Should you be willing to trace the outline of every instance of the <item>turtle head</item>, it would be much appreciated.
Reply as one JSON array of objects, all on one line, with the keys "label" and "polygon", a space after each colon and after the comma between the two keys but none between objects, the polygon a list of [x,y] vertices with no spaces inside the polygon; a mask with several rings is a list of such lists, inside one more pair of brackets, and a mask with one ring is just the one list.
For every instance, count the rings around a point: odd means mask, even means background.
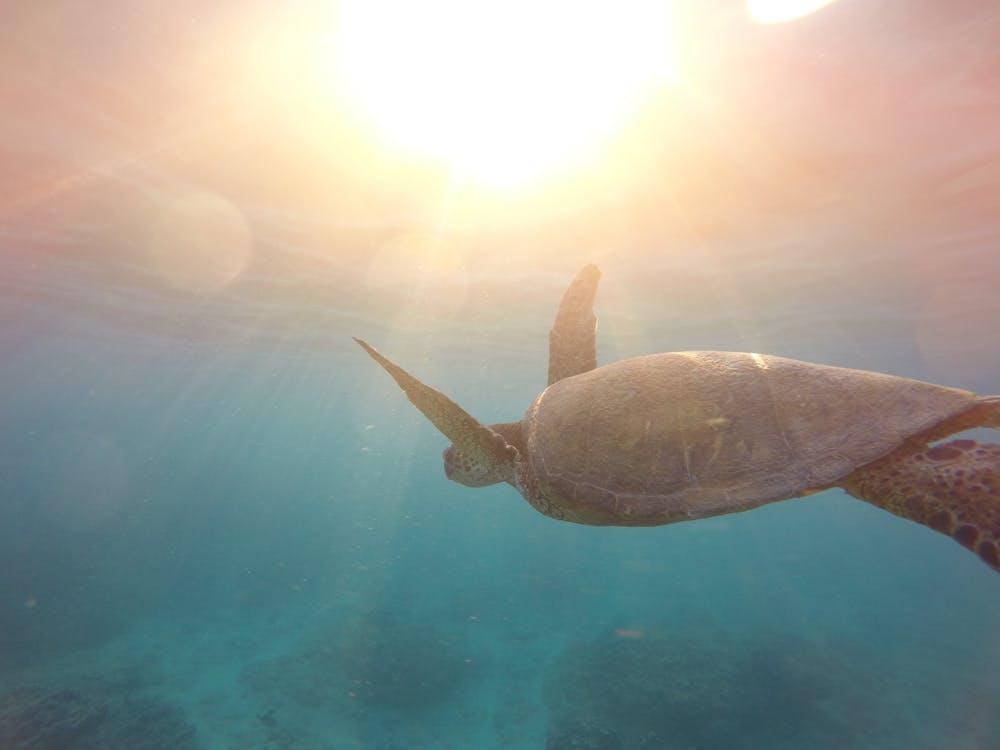
[{"label": "turtle head", "polygon": [[504,481],[505,477],[496,468],[474,456],[467,455],[458,450],[453,444],[443,451],[444,470],[448,479],[469,487],[484,487]]},{"label": "turtle head", "polygon": [[[443,453],[444,470],[448,479],[469,487],[483,487],[509,480],[510,476],[507,463],[503,461],[499,462],[493,459],[497,451],[484,452],[478,449],[472,452],[464,452],[452,444]],[[494,439],[498,451],[516,449],[520,445],[521,425],[517,422],[489,425],[488,427],[500,440]]]},{"label": "turtle head", "polygon": [[[446,396],[418,380],[362,340],[355,337],[356,342],[391,375],[417,409],[426,416],[439,431],[453,442],[444,454],[445,472],[449,479],[471,487],[481,487],[504,481],[513,482],[519,457],[518,449],[520,430],[519,423],[486,426],[479,422]],[[512,444],[507,437],[508,433],[516,441]]]}]

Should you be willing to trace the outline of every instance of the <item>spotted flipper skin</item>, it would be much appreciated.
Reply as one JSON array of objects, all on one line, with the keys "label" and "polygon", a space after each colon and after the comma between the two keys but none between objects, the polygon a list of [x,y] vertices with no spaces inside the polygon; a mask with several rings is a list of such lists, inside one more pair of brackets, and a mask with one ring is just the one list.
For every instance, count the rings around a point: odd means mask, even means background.
[{"label": "spotted flipper skin", "polygon": [[988,565],[1000,573],[1000,444],[982,443],[965,439],[958,439],[943,444],[910,451],[901,450],[857,470],[840,483],[850,494],[898,515],[925,525],[951,537],[975,553]]}]

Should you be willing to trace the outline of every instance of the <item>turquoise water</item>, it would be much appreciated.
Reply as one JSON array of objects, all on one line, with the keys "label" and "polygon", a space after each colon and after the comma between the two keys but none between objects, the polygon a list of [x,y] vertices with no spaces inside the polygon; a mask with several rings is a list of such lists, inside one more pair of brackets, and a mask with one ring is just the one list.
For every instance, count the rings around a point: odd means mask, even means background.
[{"label": "turquoise water", "polygon": [[[73,286],[79,268],[20,269],[6,291],[23,293],[3,337],[3,505],[0,738],[19,748],[324,748],[837,748],[996,748],[1000,700],[997,575],[952,541],[834,491],[741,514],[653,529],[587,528],[537,515],[509,486],[469,490],[444,479],[439,457],[445,441],[412,409],[392,382],[347,337],[363,333],[487,421],[519,415],[544,379],[546,320],[515,312],[513,329],[536,329],[524,339],[499,330],[457,337],[395,327],[374,315],[361,320],[343,311],[294,331],[252,307],[224,328],[187,330],[193,300],[124,295],[128,287]],[[838,335],[816,343],[818,357],[927,377],[926,366],[905,361],[906,342],[858,332],[855,353],[836,352]],[[604,268],[608,301],[599,300],[602,361],[661,334],[625,335],[617,304],[638,272],[612,262]],[[684,324],[707,344],[732,346],[733,327],[718,326],[707,298]],[[779,348],[786,301],[761,303],[759,335]],[[527,284],[552,308],[572,272]],[[983,252],[979,267],[997,272],[993,254]],[[837,309],[816,298],[816,320]],[[669,299],[644,299],[669,317]],[[668,284],[675,260],[661,262],[662,283]],[[884,310],[870,312],[873,320],[900,325]],[[751,285],[759,276],[746,265],[738,271]],[[803,357],[811,343],[791,346]]]},{"label": "turquoise water", "polygon": [[392,381],[350,339],[359,335],[486,423],[516,420],[545,383],[548,331],[565,285],[587,261],[601,265],[599,362],[654,352],[705,349],[763,352],[1000,394],[1000,122],[997,12],[991,2],[842,1],[798,23],[759,27],[738,2],[676,2],[683,79],[646,106],[600,158],[517,193],[469,187],[441,166],[385,149],[319,85],[314,48],[331,11],[326,3],[176,2],[166,5],[62,2],[4,8],[0,70],[0,750],[844,750],[1000,750],[1000,577],[964,548],[940,534],[833,491],[729,516],[651,529],[588,528],[542,517],[507,485],[474,490],[446,481],[440,459],[446,441],[415,411]]}]

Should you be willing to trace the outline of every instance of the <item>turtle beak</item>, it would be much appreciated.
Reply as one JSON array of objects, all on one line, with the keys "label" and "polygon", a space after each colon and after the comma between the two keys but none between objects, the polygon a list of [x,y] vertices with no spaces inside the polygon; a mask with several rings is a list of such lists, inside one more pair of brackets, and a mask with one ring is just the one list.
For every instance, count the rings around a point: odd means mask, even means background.
[{"label": "turtle beak", "polygon": [[510,462],[510,451],[517,452],[501,435],[479,422],[458,405],[442,393],[428,386],[382,355],[372,346],[360,338],[352,337],[362,348],[391,375],[417,409],[443,434],[450,440],[458,451],[469,456],[488,456],[495,460]]}]

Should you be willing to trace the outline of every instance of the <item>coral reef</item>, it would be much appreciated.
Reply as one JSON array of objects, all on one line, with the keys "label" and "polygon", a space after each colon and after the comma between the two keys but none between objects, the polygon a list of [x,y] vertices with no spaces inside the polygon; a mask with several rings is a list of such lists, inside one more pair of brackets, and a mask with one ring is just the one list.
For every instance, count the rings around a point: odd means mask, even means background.
[{"label": "coral reef", "polygon": [[30,686],[23,686],[0,693],[0,746],[8,750],[93,750],[97,748],[140,750],[200,750],[193,727],[178,708],[158,700],[142,697],[126,697],[108,698],[101,690],[52,689]]},{"label": "coral reef", "polygon": [[877,675],[868,674],[836,652],[798,639],[775,636],[764,638],[737,637],[721,631],[684,633],[666,631],[632,635],[626,638],[614,633],[569,648],[553,665],[545,681],[545,698],[550,714],[547,750],[668,750],[746,747],[797,748],[833,748],[863,746],[880,731]]},{"label": "coral reef", "polygon": [[714,746],[715,735],[726,733],[732,706],[738,699],[735,689],[736,665],[724,645],[712,639],[687,636],[650,635],[624,638],[609,634],[594,641],[573,646],[559,659],[546,679],[545,694],[553,722],[550,737],[565,734],[566,727],[595,726],[620,738],[622,750],[629,750],[650,736],[690,738],[696,747]]},{"label": "coral reef", "polygon": [[597,726],[591,722],[586,724],[564,727],[554,733],[550,733],[546,741],[545,750],[621,750],[622,746],[620,740],[616,734],[607,729]]},{"label": "coral reef", "polygon": [[459,638],[428,623],[414,622],[402,615],[396,615],[385,610],[374,610],[346,622],[335,622],[307,636],[295,651],[255,667],[245,675],[251,685],[261,690],[273,690],[277,683],[294,691],[293,699],[301,705],[329,705],[345,700],[374,707],[402,711],[421,710],[444,702],[469,681],[475,671]]},{"label": "coral reef", "polygon": [[464,683],[471,670],[463,658],[463,653],[455,639],[426,624],[411,623],[377,611],[365,617],[352,628],[348,637],[340,641],[337,657],[344,675],[355,687],[353,692],[363,702],[398,709],[416,709],[446,700]]}]

